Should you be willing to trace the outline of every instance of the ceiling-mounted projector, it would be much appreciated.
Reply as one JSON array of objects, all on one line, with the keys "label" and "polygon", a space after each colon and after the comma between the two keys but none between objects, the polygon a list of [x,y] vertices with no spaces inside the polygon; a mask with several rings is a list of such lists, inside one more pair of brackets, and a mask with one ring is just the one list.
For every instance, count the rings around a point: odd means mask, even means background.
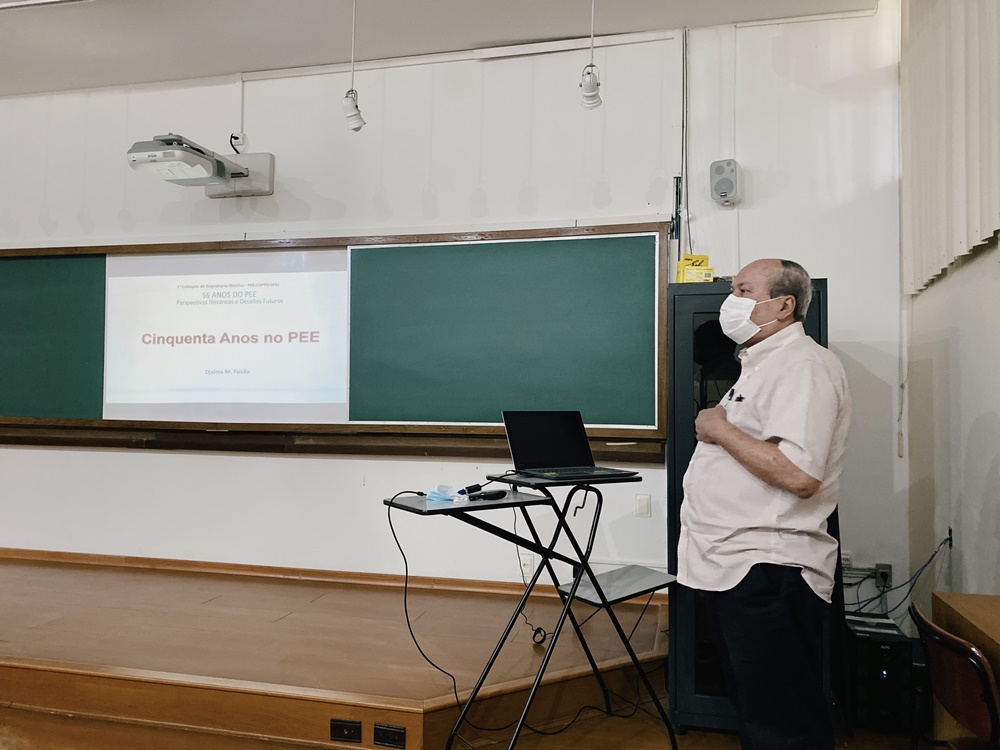
[{"label": "ceiling-mounted projector", "polygon": [[187,186],[205,186],[208,197],[235,197],[273,194],[273,170],[274,158],[272,154],[238,154],[231,159],[219,155],[180,135],[170,134],[155,136],[153,140],[134,143],[127,153],[129,164],[133,170],[147,173],[172,183]]},{"label": "ceiling-mounted projector", "polygon": [[250,171],[179,135],[168,134],[154,137],[154,140],[137,142],[128,151],[129,166],[138,171],[147,172],[167,181],[185,185],[223,184],[236,176],[247,176]]}]

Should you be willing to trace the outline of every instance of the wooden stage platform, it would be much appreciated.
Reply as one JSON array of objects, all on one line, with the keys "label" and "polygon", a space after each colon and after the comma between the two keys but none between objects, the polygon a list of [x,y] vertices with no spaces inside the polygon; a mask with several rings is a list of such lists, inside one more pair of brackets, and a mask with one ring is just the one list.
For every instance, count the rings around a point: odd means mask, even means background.
[{"label": "wooden stage platform", "polygon": [[[375,748],[375,723],[404,729],[407,750],[441,750],[458,713],[451,679],[424,662],[411,639],[405,619],[402,580],[396,578],[0,549],[0,748],[7,750],[105,750],[147,748],[162,750],[287,750],[306,748]],[[422,579],[410,582],[407,599],[412,627],[427,657],[455,676],[460,700],[474,684],[521,594],[511,585]],[[480,746],[497,739],[518,716],[544,651],[532,642],[532,628],[522,619],[510,644],[504,650],[470,718],[485,731],[464,727],[455,748]],[[585,705],[604,706],[600,691],[571,628],[567,627],[556,646],[543,688],[528,719],[535,728],[562,727]],[[656,597],[640,620],[645,600],[623,603],[615,608],[627,633],[639,620],[631,642],[649,672],[662,666],[667,651],[665,599]],[[636,675],[604,612],[584,624],[585,635],[612,691],[632,701],[638,694]],[[551,589],[533,596],[525,613],[532,626],[553,629],[560,603]],[[363,730],[361,743],[331,739],[331,720],[359,721]],[[582,621],[595,611],[581,602],[574,609]],[[655,686],[664,685],[662,672],[651,677]]]}]

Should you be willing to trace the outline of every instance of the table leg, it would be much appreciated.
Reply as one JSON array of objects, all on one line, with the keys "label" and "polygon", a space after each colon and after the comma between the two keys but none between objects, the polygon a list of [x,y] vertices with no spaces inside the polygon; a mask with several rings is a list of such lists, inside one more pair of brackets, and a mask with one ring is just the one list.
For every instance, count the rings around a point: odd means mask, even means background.
[{"label": "table leg", "polygon": [[445,748],[451,750],[455,738],[469,711],[474,701],[489,675],[502,649],[510,635],[527,602],[531,592],[541,573],[541,566],[535,572],[497,644],[472,691],[462,707],[460,714],[448,738]]},{"label": "table leg", "polygon": [[[617,633],[668,731],[671,747],[678,750],[674,729],[667,714],[598,581],[589,563],[603,503],[602,495],[597,489],[586,485],[580,485],[570,490],[561,510],[547,490],[541,489],[549,499],[558,523],[548,546],[543,545],[526,509],[522,506],[521,510],[536,547],[544,550],[541,564],[535,572],[483,671],[464,705],[446,743],[445,750],[451,750],[459,730],[516,624],[544,568],[563,599],[563,607],[558,618],[547,648],[508,746],[508,750],[515,747],[566,620],[570,621],[604,695],[606,712],[612,714],[610,694],[572,610],[572,606],[584,575],[588,576]],[[580,546],[567,521],[568,512],[574,496],[578,491],[593,492],[596,497],[596,505],[585,549]],[[564,533],[572,546],[578,562],[568,594],[562,594],[552,561],[558,559],[568,563],[573,559],[554,551],[559,538]],[[510,534],[496,531],[501,538],[510,538]]]},{"label": "table leg", "polygon": [[597,498],[597,506],[586,549],[581,549],[575,537],[566,524],[566,534],[580,561],[581,570],[569,595],[571,599],[575,596],[576,585],[584,572],[588,575],[601,603],[601,608],[606,611],[646,690],[656,707],[659,714],[667,729],[673,750],[677,750],[675,733],[670,719],[649,680],[605,594],[590,566],[589,561],[596,532],[598,518],[602,508],[603,498],[601,494],[596,488],[580,486],[573,488],[567,499],[561,519],[565,525],[565,514],[569,507],[572,497],[578,490],[593,491]]},{"label": "table leg", "polygon": [[[568,615],[580,645],[583,650],[604,697],[605,711],[609,716],[613,713],[611,703],[610,692],[606,684],[583,634],[576,617],[570,608]],[[569,597],[560,590],[560,583],[551,564],[551,559],[543,559],[542,564],[547,571],[557,592],[565,605]],[[527,525],[534,539],[540,544],[539,537],[524,507],[521,510]]]},{"label": "table leg", "polygon": [[604,607],[616,630],[646,690],[656,707],[659,714],[667,729],[673,750],[677,750],[677,744],[674,729],[668,715],[634,651],[629,640],[612,608],[608,603],[602,591],[597,587],[598,594],[604,602]]},{"label": "table leg", "polygon": [[[462,707],[458,718],[448,737],[445,750],[451,750],[455,739],[471,708],[520,616],[544,568],[551,569],[551,556],[561,532],[561,527],[558,525],[549,544],[546,548],[547,554],[543,556],[543,564],[537,568],[526,588],[515,610],[471,693]],[[528,706],[533,698],[551,651],[547,650],[537,679],[529,695]],[[536,544],[542,547],[539,535],[529,523]],[[558,507],[550,494],[546,493],[552,503],[551,508],[558,514]],[[557,632],[564,618],[569,602],[567,602],[557,626]],[[519,732],[527,712],[526,708],[516,732]]]},{"label": "table leg", "polygon": [[[527,716],[556,645],[560,633],[571,608],[578,587],[583,575],[582,566],[575,576],[570,591],[566,597],[564,605],[555,627],[551,635],[551,639],[535,679],[529,693],[522,713],[515,727],[508,749],[513,749],[526,722]],[[582,635],[577,631],[582,642]]]}]

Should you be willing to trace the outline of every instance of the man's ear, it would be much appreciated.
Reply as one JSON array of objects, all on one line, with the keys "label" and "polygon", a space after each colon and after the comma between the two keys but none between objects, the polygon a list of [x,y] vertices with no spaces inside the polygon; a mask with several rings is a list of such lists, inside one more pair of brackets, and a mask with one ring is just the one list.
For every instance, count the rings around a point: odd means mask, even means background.
[{"label": "man's ear", "polygon": [[779,320],[784,320],[790,317],[795,318],[796,298],[792,295],[786,295],[778,312],[777,316]]}]

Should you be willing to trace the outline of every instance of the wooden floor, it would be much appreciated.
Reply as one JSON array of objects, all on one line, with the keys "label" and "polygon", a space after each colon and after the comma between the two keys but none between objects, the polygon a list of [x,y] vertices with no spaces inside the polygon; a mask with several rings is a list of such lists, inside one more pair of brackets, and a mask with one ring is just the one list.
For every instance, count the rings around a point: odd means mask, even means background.
[{"label": "wooden floor", "polygon": [[[374,695],[424,701],[445,696],[453,690],[450,679],[428,666],[415,647],[405,624],[402,587],[352,584],[77,565],[59,565],[0,560],[0,653],[6,657],[23,657]],[[506,624],[516,599],[503,594],[410,588],[407,604],[412,627],[428,657],[455,675],[460,690],[471,687]],[[536,670],[542,650],[532,645],[530,628],[522,620],[513,639],[517,647],[505,650],[496,666],[494,683],[514,679]],[[587,638],[597,660],[621,657],[624,652],[602,617],[587,624]],[[532,623],[552,629],[558,601],[548,597],[530,602],[525,614]],[[561,640],[549,668],[556,671],[579,665],[582,655],[574,637]],[[657,608],[639,625],[633,638],[637,651],[651,651],[657,638]],[[630,630],[642,608],[634,605],[619,611],[623,626]],[[583,617],[593,610],[580,604]]]},{"label": "wooden floor", "polygon": [[[439,748],[457,713],[451,679],[427,664],[413,644],[403,613],[403,591],[396,581],[343,582],[17,559],[0,555],[0,747],[4,750],[102,750],[155,747],[159,750],[243,750],[371,747],[368,727],[388,716],[390,723],[408,728],[408,748]],[[412,627],[427,657],[456,676],[460,698],[472,687],[517,602],[513,592],[448,590],[440,587],[410,587],[407,600]],[[583,626],[595,658],[618,676],[609,680],[617,712],[632,718],[612,718],[586,708],[567,730],[550,736],[525,730],[518,748],[636,750],[668,747],[666,730],[647,704],[637,711],[638,686],[622,647],[602,613]],[[473,714],[473,721],[496,728],[516,719],[523,694],[545,651],[531,641],[533,627],[553,628],[559,601],[551,596],[533,596],[511,644],[502,652],[484,695],[492,698]],[[563,728],[583,705],[600,705],[600,697],[576,638],[568,628],[555,648],[549,668],[549,695],[529,717],[529,723],[549,732]],[[636,626],[631,640],[658,690],[664,686],[666,606],[655,604],[639,619],[643,606],[629,603],[615,608],[627,632]],[[329,718],[357,719],[366,725],[364,744],[339,744],[329,739]],[[684,750],[721,750],[739,747],[731,736],[693,731],[678,738]],[[504,733],[468,729],[454,747],[507,748]],[[844,747],[892,750],[909,746],[907,739],[858,734]],[[581,621],[594,611],[582,603],[577,610]]]},{"label": "wooden floor", "polygon": [[[108,721],[186,727],[199,723],[218,733],[234,732],[245,739],[265,733],[307,746],[330,747],[330,718],[393,723],[409,728],[411,749],[418,716],[436,715],[436,725],[418,730],[434,737],[451,727],[458,713],[452,679],[427,664],[415,647],[404,616],[404,593],[398,582],[340,582],[0,558],[0,707]],[[461,591],[414,585],[405,597],[412,627],[426,656],[454,675],[460,698],[473,686],[518,601],[515,592]],[[514,635],[498,660],[482,696],[495,699],[472,717],[484,724],[501,725],[518,715],[516,694],[529,686],[546,649],[532,642],[533,627],[553,628],[560,604],[554,596],[533,596]],[[635,603],[615,608],[640,657],[655,664],[666,655],[666,606],[654,604],[638,622],[643,607]],[[577,640],[568,628],[555,647],[546,675],[550,682],[585,683],[592,694],[595,683]],[[582,626],[596,661],[612,669],[628,658],[603,613]],[[531,718],[541,725],[573,714],[575,694],[568,692],[540,705]],[[288,724],[259,718],[261,695],[271,697],[270,710]],[[137,707],[129,717],[104,707],[109,704]],[[581,621],[594,611],[582,602],[577,609]],[[165,697],[153,691],[156,686],[174,691]],[[222,693],[243,704],[225,703]],[[468,733],[483,742],[484,733]]]},{"label": "wooden floor", "polygon": [[[562,733],[548,736],[526,732],[517,744],[518,750],[669,750],[669,741],[666,731],[658,718],[641,710],[628,718],[609,718],[591,713],[589,717],[583,717]],[[910,740],[908,736],[878,734],[859,730],[851,736],[838,738],[837,747],[853,750],[910,750]],[[677,737],[679,750],[739,750],[740,745],[735,736],[722,733],[700,731],[689,731]],[[498,742],[479,746],[481,750],[499,750],[507,747],[507,743]],[[621,706],[618,710],[627,715],[631,710],[631,706]]]}]

